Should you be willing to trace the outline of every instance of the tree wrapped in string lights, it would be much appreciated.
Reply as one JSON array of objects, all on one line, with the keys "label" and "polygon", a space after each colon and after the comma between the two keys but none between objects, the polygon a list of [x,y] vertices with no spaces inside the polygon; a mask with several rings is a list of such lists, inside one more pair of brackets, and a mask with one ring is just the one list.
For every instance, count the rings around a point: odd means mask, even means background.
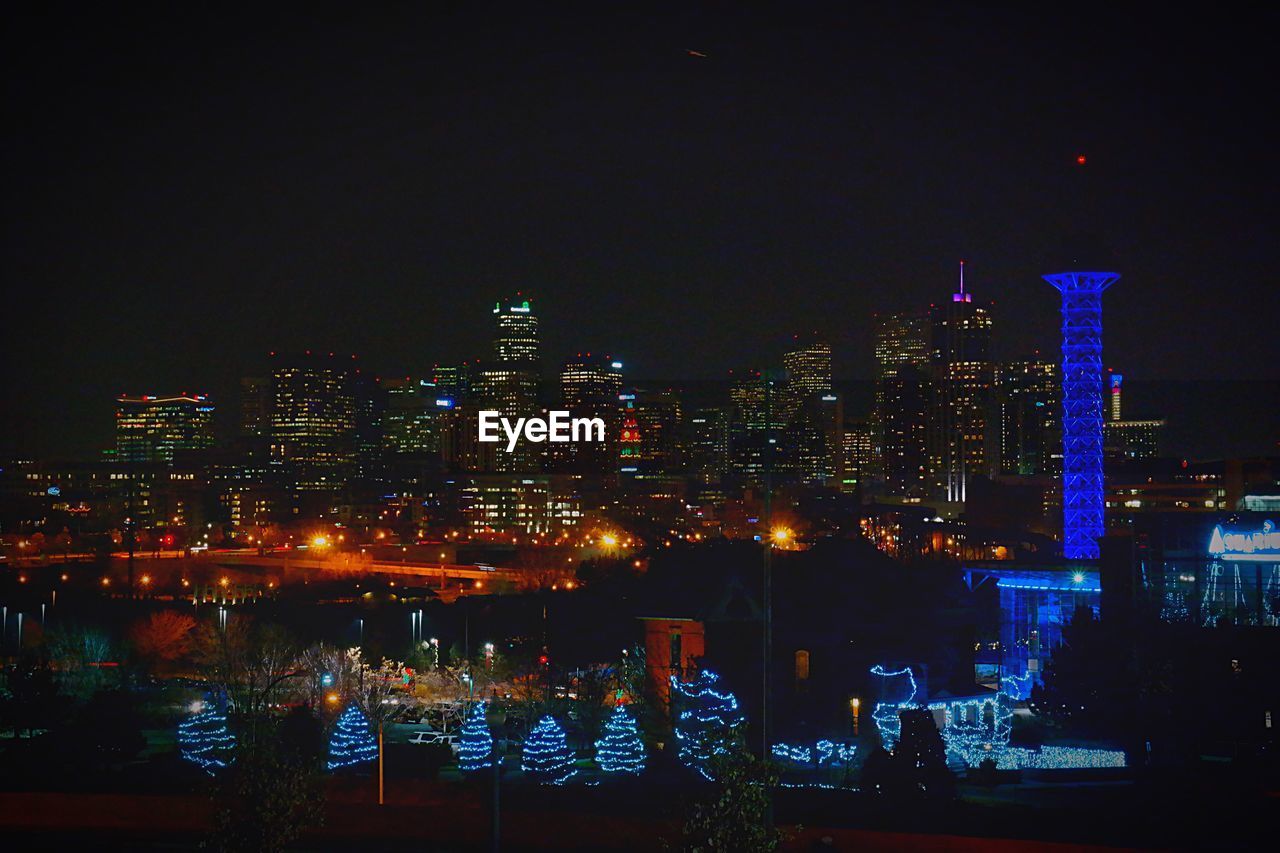
[{"label": "tree wrapped in string lights", "polygon": [[569,781],[576,773],[573,763],[573,754],[567,745],[564,731],[549,714],[541,718],[526,740],[522,752],[521,769],[530,775],[542,785],[562,785]]},{"label": "tree wrapped in string lights", "polygon": [[181,757],[196,764],[212,775],[231,762],[236,741],[228,726],[225,712],[214,702],[206,700],[203,708],[180,724],[177,737]]},{"label": "tree wrapped in string lights", "polygon": [[475,772],[492,767],[493,762],[494,742],[487,722],[484,703],[475,703],[460,731],[458,762],[459,770],[465,773]]},{"label": "tree wrapped in string lights", "polygon": [[370,731],[368,720],[355,704],[347,707],[337,722],[330,740],[327,767],[331,770],[376,760],[378,753],[377,743]]},{"label": "tree wrapped in string lights", "polygon": [[596,741],[596,762],[603,772],[611,774],[623,774],[638,775],[644,770],[646,758],[644,745],[637,729],[636,721],[625,705],[617,705],[605,725],[600,739]]},{"label": "tree wrapped in string lights", "polygon": [[678,758],[683,764],[709,780],[714,780],[708,763],[714,756],[725,754],[731,744],[738,736],[745,719],[734,693],[717,691],[719,676],[704,669],[696,679],[684,683],[672,675],[672,696],[679,708],[674,728],[678,746]]}]

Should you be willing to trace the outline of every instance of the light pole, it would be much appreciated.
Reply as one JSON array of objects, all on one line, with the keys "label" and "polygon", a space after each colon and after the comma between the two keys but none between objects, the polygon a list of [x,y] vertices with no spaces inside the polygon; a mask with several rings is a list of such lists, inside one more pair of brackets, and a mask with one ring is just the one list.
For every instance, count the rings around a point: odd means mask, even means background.
[{"label": "light pole", "polygon": [[[772,477],[776,439],[773,428],[772,397],[774,376],[771,370],[766,369],[763,374],[764,388],[764,408],[766,441],[763,471],[763,527],[764,531],[762,615],[763,627],[762,669],[761,762],[769,762],[771,753],[770,732],[770,706],[772,639],[772,592],[771,583],[773,542],[772,523]],[[764,819],[766,831],[774,826],[773,795],[768,791]]]}]

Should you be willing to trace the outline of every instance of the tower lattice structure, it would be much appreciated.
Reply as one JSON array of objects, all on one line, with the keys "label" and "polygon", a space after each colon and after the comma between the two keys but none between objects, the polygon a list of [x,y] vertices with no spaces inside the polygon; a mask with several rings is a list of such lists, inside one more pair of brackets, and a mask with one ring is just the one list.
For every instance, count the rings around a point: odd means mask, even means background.
[{"label": "tower lattice structure", "polygon": [[1103,430],[1104,414],[1104,383],[1102,361],[1102,293],[1119,278],[1119,274],[1107,272],[1070,272],[1043,276],[1062,294],[1062,335],[1063,534],[1064,556],[1068,559],[1097,559],[1100,553],[1098,540],[1104,533]]}]

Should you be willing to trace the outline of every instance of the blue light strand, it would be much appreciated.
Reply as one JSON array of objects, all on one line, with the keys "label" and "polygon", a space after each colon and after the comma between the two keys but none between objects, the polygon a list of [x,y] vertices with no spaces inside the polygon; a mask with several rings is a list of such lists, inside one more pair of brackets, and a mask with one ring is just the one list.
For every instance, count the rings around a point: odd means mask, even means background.
[{"label": "blue light strand", "polygon": [[824,739],[816,742],[813,747],[776,743],[772,745],[771,750],[774,759],[780,762],[787,763],[807,768],[822,768],[846,766],[851,763],[856,752],[856,745],[839,743]]},{"label": "blue light strand", "polygon": [[596,752],[596,762],[603,772],[611,774],[621,774],[638,775],[644,770],[646,761],[645,748],[638,731],[636,721],[625,705],[617,705],[605,725],[600,739],[595,742]]},{"label": "blue light strand", "polygon": [[573,766],[573,753],[568,747],[563,729],[549,714],[541,718],[524,743],[521,760],[521,769],[530,775],[542,785],[563,785],[575,776],[577,771]]},{"label": "blue light strand", "polygon": [[892,751],[900,736],[901,727],[900,710],[914,708],[914,699],[919,689],[910,666],[894,671],[886,671],[882,665],[877,664],[871,668],[870,673],[885,678],[892,678],[906,676],[910,685],[910,692],[906,699],[898,702],[878,702],[871,713],[880,736],[884,749]]},{"label": "blue light strand", "polygon": [[[1000,690],[994,695],[934,702],[922,705],[914,701],[917,691],[917,685],[910,667],[890,672],[877,664],[870,672],[883,677],[907,677],[911,688],[910,695],[905,701],[878,703],[872,716],[886,749],[892,751],[900,734],[900,711],[919,707],[943,714],[941,733],[949,760],[959,761],[969,767],[977,767],[985,760],[995,761],[998,769],[1072,769],[1125,767],[1125,754],[1121,751],[1072,747],[1044,746],[1037,750],[1009,746],[1012,729],[1013,710],[1032,676],[1007,676],[1002,679]],[[791,748],[782,756],[775,746],[774,755],[802,764],[812,760],[812,752],[804,748]]]},{"label": "blue light strand", "polygon": [[728,753],[727,744],[739,726],[746,722],[734,693],[715,690],[720,676],[704,669],[696,679],[684,683],[675,676],[671,677],[673,696],[683,707],[676,719],[674,728],[680,762],[710,781],[715,780],[708,769],[712,756]]},{"label": "blue light strand", "polygon": [[331,770],[376,760],[378,755],[377,743],[370,731],[370,727],[367,719],[354,703],[346,709],[337,722],[330,739],[327,767]]},{"label": "blue light strand", "polygon": [[228,727],[225,713],[216,707],[209,707],[185,720],[179,725],[177,737],[181,757],[197,765],[211,775],[231,763],[236,740]]},{"label": "blue light strand", "polygon": [[484,702],[474,704],[460,731],[458,759],[458,769],[465,773],[476,772],[493,766],[494,742],[487,722]]}]

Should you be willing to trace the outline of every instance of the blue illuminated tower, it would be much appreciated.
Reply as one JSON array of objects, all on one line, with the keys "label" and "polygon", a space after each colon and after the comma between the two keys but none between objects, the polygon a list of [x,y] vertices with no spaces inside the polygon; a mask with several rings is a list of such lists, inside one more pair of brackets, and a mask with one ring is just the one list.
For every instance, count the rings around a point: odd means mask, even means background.
[{"label": "blue illuminated tower", "polygon": [[1099,539],[1104,533],[1103,445],[1104,387],[1102,360],[1102,292],[1119,278],[1119,274],[1107,272],[1070,272],[1043,276],[1062,294],[1063,494],[1064,557],[1068,559],[1098,559]]}]

